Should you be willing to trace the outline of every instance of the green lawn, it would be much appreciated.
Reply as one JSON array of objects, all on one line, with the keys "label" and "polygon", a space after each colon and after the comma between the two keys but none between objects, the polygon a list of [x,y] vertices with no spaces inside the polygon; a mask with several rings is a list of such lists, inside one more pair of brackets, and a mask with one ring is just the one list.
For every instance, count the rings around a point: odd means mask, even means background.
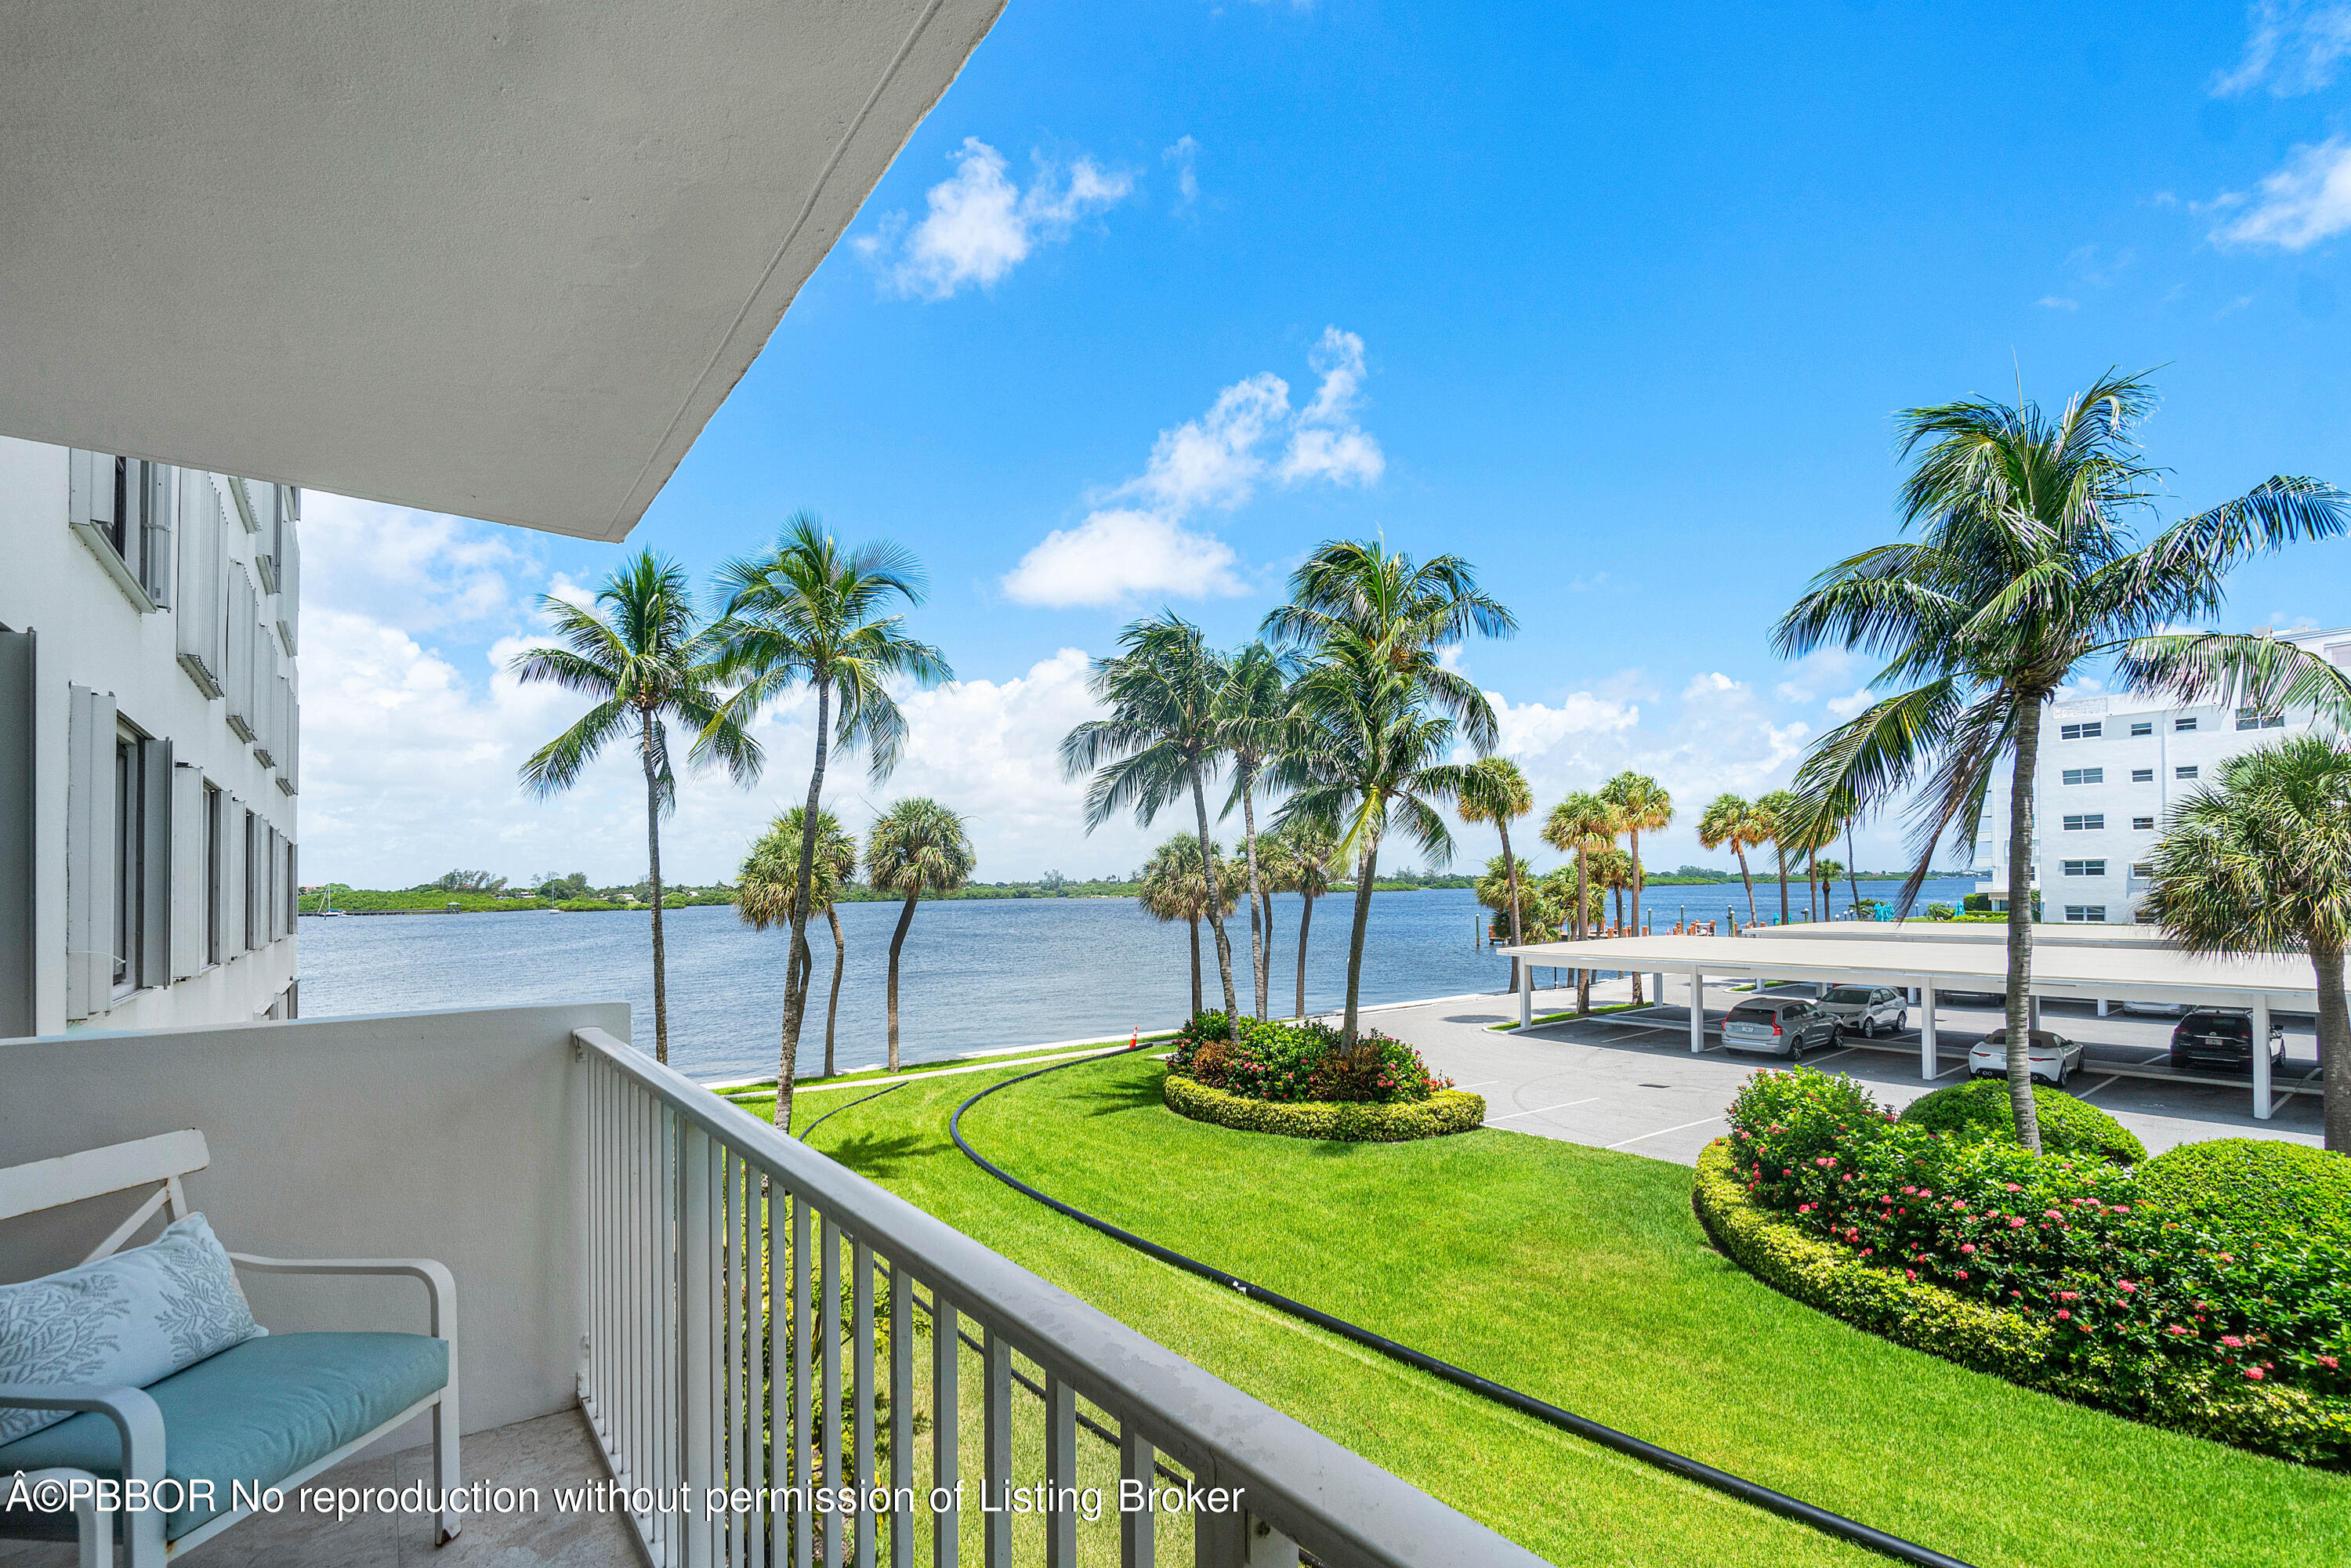
[{"label": "green lawn", "polygon": [[[967,1136],[1013,1173],[1103,1218],[1566,1407],[1986,1567],[2340,1563],[2351,1555],[2351,1479],[2259,1458],[2067,1405],[1884,1343],[1778,1296],[1711,1251],[1691,1214],[1686,1167],[1496,1130],[1404,1145],[1311,1144],[1191,1124],[1159,1104],[1157,1061],[1125,1055],[1071,1067],[990,1099],[965,1120]],[[920,1082],[826,1122],[816,1145],[1162,1343],[1561,1563],[1715,1564],[1883,1561],[1543,1427],[1144,1258],[1015,1195],[964,1161],[946,1135],[948,1113],[989,1075]],[[840,1097],[808,1100],[802,1124]]]}]

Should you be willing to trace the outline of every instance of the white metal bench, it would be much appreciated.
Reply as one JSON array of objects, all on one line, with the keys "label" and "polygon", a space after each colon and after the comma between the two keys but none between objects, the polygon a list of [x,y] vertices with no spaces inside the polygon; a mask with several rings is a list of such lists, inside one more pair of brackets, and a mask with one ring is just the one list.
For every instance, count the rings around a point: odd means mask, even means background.
[{"label": "white metal bench", "polygon": [[[235,1475],[247,1488],[273,1487],[290,1491],[423,1411],[432,1413],[434,1490],[441,1494],[436,1545],[456,1535],[462,1519],[448,1502],[460,1487],[457,1360],[455,1338],[453,1276],[440,1261],[409,1259],[284,1260],[231,1252],[237,1269],[262,1273],[412,1276],[424,1283],[430,1307],[426,1339],[446,1341],[445,1382],[416,1397],[428,1375],[412,1334],[274,1334],[222,1351],[145,1388],[0,1382],[0,1406],[77,1412],[71,1418],[0,1447],[0,1492],[25,1479],[140,1481],[151,1490],[172,1473],[166,1444],[202,1448],[204,1410],[234,1398],[242,1380],[299,1378],[305,1361],[333,1365],[349,1387],[323,1437],[312,1433],[280,1475]],[[209,1166],[209,1153],[202,1132],[186,1130],[0,1170],[0,1221],[106,1195],[154,1186],[156,1189],[82,1260],[90,1263],[113,1253],[161,1210],[175,1220],[189,1212],[181,1178]],[[124,1509],[120,1529],[129,1568],[156,1568],[235,1525],[254,1511],[249,1500],[237,1504],[224,1476],[214,1479],[223,1507],[200,1519],[193,1510]],[[110,1563],[118,1527],[106,1512],[87,1500],[65,1514],[0,1510],[0,1535],[39,1534],[80,1541],[83,1568]],[[94,1441],[118,1462],[56,1463],[59,1453],[90,1455]],[[369,1403],[395,1397],[402,1407],[387,1416]],[[181,1411],[183,1431],[174,1439],[166,1406]],[[309,1452],[333,1438],[329,1451]]]}]

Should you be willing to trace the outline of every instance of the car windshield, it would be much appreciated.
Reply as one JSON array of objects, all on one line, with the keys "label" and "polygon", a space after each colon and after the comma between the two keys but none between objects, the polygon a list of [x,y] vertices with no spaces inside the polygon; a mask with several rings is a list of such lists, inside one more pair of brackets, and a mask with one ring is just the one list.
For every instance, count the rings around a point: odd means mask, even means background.
[{"label": "car windshield", "polygon": [[2251,1031],[2250,1019],[2243,1015],[2206,1013],[2196,1015],[2189,1021],[2190,1027],[2203,1032],[2241,1036],[2249,1035]]},{"label": "car windshield", "polygon": [[1744,1022],[1767,1023],[1774,1021],[1778,1009],[1768,1004],[1747,1003],[1733,1009],[1728,1016],[1729,1020]]},{"label": "car windshield", "polygon": [[1824,1000],[1839,1003],[1866,1003],[1870,998],[1871,994],[1868,988],[1854,987],[1841,987],[1831,989]]}]

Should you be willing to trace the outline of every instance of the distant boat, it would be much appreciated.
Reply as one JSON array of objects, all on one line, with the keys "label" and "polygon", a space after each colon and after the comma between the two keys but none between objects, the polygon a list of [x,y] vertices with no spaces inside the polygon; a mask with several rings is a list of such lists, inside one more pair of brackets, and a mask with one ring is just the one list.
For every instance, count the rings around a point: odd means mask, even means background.
[{"label": "distant boat", "polygon": [[332,884],[329,884],[324,888],[323,905],[319,910],[313,912],[317,916],[346,917],[348,912],[339,911],[332,907]]}]

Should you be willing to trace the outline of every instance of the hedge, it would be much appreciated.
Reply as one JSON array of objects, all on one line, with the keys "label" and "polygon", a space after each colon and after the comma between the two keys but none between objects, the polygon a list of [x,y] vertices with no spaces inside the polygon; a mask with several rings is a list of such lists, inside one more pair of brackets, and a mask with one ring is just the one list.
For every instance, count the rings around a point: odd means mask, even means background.
[{"label": "hedge", "polygon": [[1717,1140],[1700,1155],[1693,1194],[1693,1210],[1717,1248],[1755,1277],[1792,1299],[1901,1344],[2038,1391],[2241,1448],[2337,1469],[2351,1468],[2351,1399],[2206,1375],[2178,1377],[2147,1389],[2129,1406],[2110,1399],[2111,1386],[2061,1365],[2053,1354],[2053,1331],[2043,1322],[1875,1266],[1750,1201],[1729,1140]]},{"label": "hedge", "polygon": [[2316,1147],[2274,1141],[2234,1138],[2179,1145],[2145,1165],[2137,1180],[2145,1199],[2208,1224],[2225,1219],[2234,1229],[2274,1242],[2288,1243],[2316,1234],[2351,1240],[2351,1156]]},{"label": "hedge", "polygon": [[[2143,1144],[2111,1115],[2065,1092],[2036,1083],[2032,1089],[2044,1154],[2095,1154],[2119,1164],[2134,1165],[2147,1158]],[[1978,1079],[1934,1091],[1913,1102],[1902,1113],[1901,1121],[1966,1138],[2015,1142],[2012,1107],[2006,1079]]]},{"label": "hedge", "polygon": [[1190,1119],[1241,1130],[1313,1140],[1395,1143],[1465,1132],[1483,1124],[1487,1108],[1482,1096],[1457,1090],[1439,1090],[1425,1100],[1393,1103],[1308,1102],[1282,1103],[1242,1097],[1204,1085],[1170,1070],[1164,1078],[1163,1097],[1169,1109]]}]

